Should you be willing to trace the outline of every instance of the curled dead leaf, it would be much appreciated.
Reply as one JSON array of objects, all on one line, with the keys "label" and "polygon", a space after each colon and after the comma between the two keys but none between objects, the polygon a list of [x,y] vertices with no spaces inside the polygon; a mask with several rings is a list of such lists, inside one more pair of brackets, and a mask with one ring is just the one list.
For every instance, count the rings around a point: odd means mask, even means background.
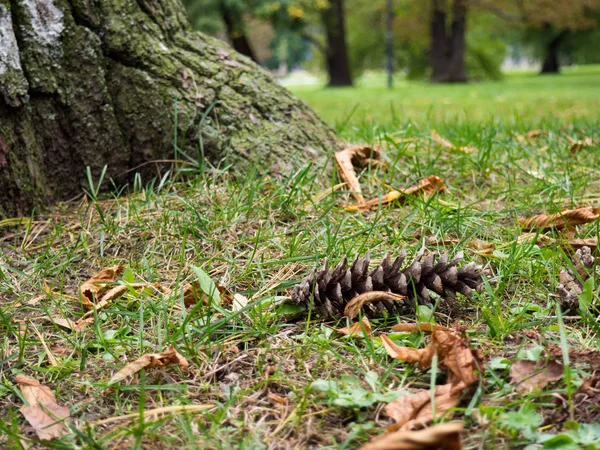
[{"label": "curled dead leaf", "polygon": [[175,364],[180,366],[184,370],[188,368],[189,364],[185,358],[171,345],[168,349],[160,353],[150,354],[145,354],[140,358],[128,364],[120,370],[109,380],[108,384],[111,385],[119,382],[135,374],[144,368],[162,367],[171,364]]},{"label": "curled dead leaf", "polygon": [[146,288],[153,288],[159,291],[163,290],[162,286],[157,283],[152,284],[144,283],[133,283],[126,285],[119,285],[112,288],[106,292],[98,303],[94,304],[91,310],[87,312],[77,321],[72,329],[76,331],[80,330],[93,323],[95,319],[93,315],[99,311],[111,303],[111,302],[120,297],[131,288],[138,290]]},{"label": "curled dead leaf", "polygon": [[464,387],[462,384],[456,385],[446,384],[435,387],[434,397],[435,409],[432,403],[432,394],[431,390],[421,389],[409,394],[401,396],[394,400],[384,407],[384,412],[396,422],[392,425],[387,428],[388,432],[417,429],[427,425],[436,419],[441,417],[449,410],[457,406],[460,399],[460,394]]},{"label": "curled dead leaf", "polygon": [[447,188],[443,181],[440,177],[434,175],[430,175],[418,181],[418,183],[408,188],[400,190],[401,193],[407,195],[419,195],[430,196],[438,192],[444,192]]},{"label": "curled dead leaf", "polygon": [[[183,289],[184,305],[187,309],[195,305],[199,302],[206,304],[210,304],[210,297],[202,290],[198,281],[194,281],[194,282],[186,284]],[[227,288],[221,285],[217,285],[217,288],[221,297],[221,306],[229,306],[234,304],[234,298],[235,296],[230,293]]]},{"label": "curled dead leaf", "polygon": [[355,297],[349,301],[344,310],[344,315],[350,319],[354,319],[365,304],[378,301],[404,301],[405,296],[383,291],[369,291]]},{"label": "curled dead leaf", "polygon": [[361,450],[459,450],[462,448],[460,434],[464,427],[462,422],[456,421],[437,425],[417,431],[401,431],[385,434],[375,438],[365,445],[359,448]]},{"label": "curled dead leaf", "polygon": [[403,196],[399,191],[394,190],[384,195],[380,198],[375,198],[358,204],[352,205],[346,205],[342,207],[348,211],[367,211],[376,208],[380,205],[385,205],[393,202]]},{"label": "curled dead leaf", "polygon": [[448,380],[452,384],[461,383],[467,387],[475,383],[478,378],[478,372],[482,367],[479,354],[470,348],[467,340],[453,330],[434,330],[431,334],[431,342],[425,349],[418,349],[396,345],[386,334],[381,336],[384,347],[390,356],[396,359],[423,367],[431,367],[433,356],[437,354],[440,367],[449,372]]},{"label": "curled dead leaf", "polygon": [[125,268],[121,265],[115,265],[115,266],[103,269],[97,274],[82,284],[80,288],[81,300],[84,307],[89,310],[93,308],[95,303],[97,302],[101,293],[108,288],[109,283],[116,281]]},{"label": "curled dead leaf", "polygon": [[58,405],[55,397],[49,387],[41,384],[36,380],[21,374],[16,376],[16,382],[26,401],[27,405],[21,407],[20,411],[35,430],[39,438],[43,440],[49,440],[57,438],[69,433],[65,422],[70,416],[68,407]]},{"label": "curled dead leaf", "polygon": [[573,228],[576,226],[592,222],[596,220],[600,217],[600,208],[596,208],[589,206],[580,206],[574,209],[566,209],[558,213],[549,215],[543,214],[528,218],[518,218],[523,229],[529,231],[539,229],[543,230],[553,228],[559,230]]},{"label": "curled dead leaf", "polygon": [[486,242],[479,239],[472,239],[466,243],[468,247],[474,250],[474,252],[482,256],[488,257],[492,256],[496,246],[492,243]]},{"label": "curled dead leaf", "polygon": [[433,141],[437,143],[446,148],[454,150],[456,149],[456,147],[453,143],[439,135],[439,133],[435,130],[431,130],[431,137]]},{"label": "curled dead leaf", "polygon": [[560,380],[563,376],[564,372],[564,365],[555,360],[543,361],[519,360],[513,363],[510,370],[511,383],[517,384],[516,390],[521,391],[532,391],[541,390],[546,387],[548,383]]},{"label": "curled dead leaf", "polygon": [[366,145],[355,145],[346,148],[343,150],[336,152],[334,156],[342,178],[348,185],[353,192],[353,195],[360,204],[364,203],[364,199],[359,181],[354,166],[363,167],[368,164],[368,159],[378,159],[380,155],[379,150]]},{"label": "curled dead leaf", "polygon": [[363,317],[361,322],[354,323],[342,328],[336,329],[337,332],[347,336],[354,336],[361,337],[365,336],[373,338],[372,328],[368,318],[366,316]]}]

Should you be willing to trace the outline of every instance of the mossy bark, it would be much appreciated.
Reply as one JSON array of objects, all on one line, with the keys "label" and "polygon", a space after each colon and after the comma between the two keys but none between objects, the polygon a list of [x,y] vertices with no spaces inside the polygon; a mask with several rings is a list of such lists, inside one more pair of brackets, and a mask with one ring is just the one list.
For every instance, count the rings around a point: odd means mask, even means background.
[{"label": "mossy bark", "polygon": [[130,181],[134,168],[147,178],[156,175],[155,165],[147,162],[173,159],[175,135],[183,150],[195,154],[201,141],[205,157],[215,164],[225,160],[241,168],[254,160],[266,168],[276,162],[284,169],[291,169],[303,161],[321,159],[336,143],[334,132],[305,105],[276,83],[272,77],[248,59],[237,54],[220,41],[191,31],[179,0],[0,0],[0,208],[0,217],[24,214],[51,202],[80,194],[87,183],[85,172],[87,165],[97,177],[106,164],[108,177],[121,184]]}]

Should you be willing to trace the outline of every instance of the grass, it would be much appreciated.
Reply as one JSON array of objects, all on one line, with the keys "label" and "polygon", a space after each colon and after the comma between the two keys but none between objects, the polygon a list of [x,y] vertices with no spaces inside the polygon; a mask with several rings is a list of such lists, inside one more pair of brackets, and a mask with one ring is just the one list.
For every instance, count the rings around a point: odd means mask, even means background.
[{"label": "grass", "polygon": [[[343,338],[331,329],[343,324],[294,318],[280,300],[286,290],[326,257],[332,262],[370,250],[374,261],[407,245],[411,255],[431,241],[458,240],[450,253],[462,252],[488,269],[485,288],[470,299],[462,298],[448,313],[434,313],[436,323],[462,326],[486,359],[487,369],[478,393],[455,410],[455,417],[466,421],[465,448],[542,448],[549,435],[576,448],[599,448],[600,431],[584,424],[598,422],[598,407],[586,403],[575,391],[594,369],[575,356],[569,361],[567,377],[546,389],[524,395],[509,382],[508,369],[514,359],[544,359],[557,350],[600,352],[594,305],[598,304],[598,285],[592,290],[593,306],[563,318],[554,295],[560,271],[571,259],[558,245],[516,244],[520,230],[517,217],[599,202],[600,131],[596,109],[600,91],[600,76],[572,74],[558,78],[512,77],[503,82],[465,86],[432,86],[410,84],[391,94],[381,89],[364,87],[356,90],[296,91],[339,128],[345,140],[381,145],[388,170],[371,168],[361,172],[361,186],[370,198],[407,186],[430,174],[440,176],[450,188],[446,194],[364,214],[347,212],[339,205],[352,199],[343,190],[315,202],[319,190],[338,181],[327,176],[327,168],[307,167],[278,179],[251,169],[240,178],[204,165],[191,178],[134,187],[126,197],[97,200],[97,181],[90,175],[90,195],[75,203],[59,205],[48,216],[5,222],[0,239],[0,448],[35,448],[355,448],[381,432],[390,421],[378,414],[380,401],[404,389],[431,386],[432,373],[388,359],[377,337],[373,341]],[[83,313],[77,294],[79,285],[101,268],[119,263],[127,266],[126,281],[161,283],[165,292],[131,290],[97,315],[94,325],[79,332],[68,332],[47,319],[59,315],[77,320]],[[71,407],[73,433],[56,441],[39,443],[19,412],[23,402],[13,379],[20,372],[38,379],[54,391],[59,403]],[[228,306],[182,308],[182,287],[197,277],[191,265],[199,267],[216,282],[251,299],[239,312]],[[172,343],[191,363],[188,372],[172,366],[146,370],[105,392],[112,374],[145,353],[161,351]],[[458,146],[473,147],[476,151],[449,150],[430,138],[432,128]],[[483,256],[467,244],[473,237],[494,244],[493,255]],[[600,226],[598,222],[579,227],[577,238],[599,237]],[[385,331],[395,322],[418,319],[412,315],[375,321],[376,331]],[[396,334],[398,344],[422,346],[422,335]],[[571,153],[571,139],[593,138],[596,145]],[[390,98],[402,99],[406,116],[389,114]],[[521,140],[518,136],[536,127],[543,131],[539,137]],[[346,113],[356,102],[360,107],[348,121]],[[563,116],[556,105],[578,112]],[[359,403],[353,393],[369,391]],[[150,415],[148,411],[165,407],[165,413]],[[502,92],[506,102],[492,102]]]},{"label": "grass", "polygon": [[293,92],[312,106],[325,119],[340,129],[365,122],[387,127],[395,122],[411,121],[431,126],[445,121],[479,124],[483,122],[499,122],[517,127],[522,122],[538,122],[542,119],[557,118],[568,123],[574,119],[585,117],[596,120],[600,119],[600,66],[584,66],[576,68],[566,68],[563,75],[546,75],[541,77],[534,73],[526,72],[509,73],[503,80],[452,86],[442,85],[432,85],[425,82],[409,81],[399,77],[395,80],[395,88],[390,92],[385,86],[385,77],[381,74],[368,74],[359,79],[356,88],[337,88],[324,91],[322,85],[290,87]]}]

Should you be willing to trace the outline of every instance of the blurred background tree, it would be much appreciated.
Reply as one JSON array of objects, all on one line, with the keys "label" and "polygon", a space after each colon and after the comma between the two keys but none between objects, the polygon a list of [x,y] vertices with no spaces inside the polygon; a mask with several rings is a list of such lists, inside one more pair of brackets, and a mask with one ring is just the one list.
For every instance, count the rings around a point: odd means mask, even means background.
[{"label": "blurred background tree", "polygon": [[[562,64],[583,64],[600,62],[600,53],[596,50],[600,37],[600,0],[393,0],[393,36],[395,69],[411,79],[425,78],[435,82],[461,82],[501,77],[503,64],[510,66],[539,61],[542,73],[558,73]],[[367,71],[382,71],[385,66],[385,31],[386,15],[385,0],[185,0],[193,25],[198,29],[226,40],[237,50],[280,75],[302,67],[312,70],[325,70],[328,76],[328,86],[351,86],[355,79]]]}]

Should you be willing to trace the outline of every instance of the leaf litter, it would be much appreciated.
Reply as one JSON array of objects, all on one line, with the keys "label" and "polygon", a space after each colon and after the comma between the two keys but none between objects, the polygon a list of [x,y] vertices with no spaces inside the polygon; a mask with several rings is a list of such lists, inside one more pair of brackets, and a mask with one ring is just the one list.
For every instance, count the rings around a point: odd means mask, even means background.
[{"label": "leaf litter", "polygon": [[69,433],[66,422],[70,415],[68,407],[59,405],[51,389],[32,378],[19,373],[15,380],[27,404],[22,406],[20,411],[36,432],[39,438],[43,440],[51,440],[62,436]]}]

